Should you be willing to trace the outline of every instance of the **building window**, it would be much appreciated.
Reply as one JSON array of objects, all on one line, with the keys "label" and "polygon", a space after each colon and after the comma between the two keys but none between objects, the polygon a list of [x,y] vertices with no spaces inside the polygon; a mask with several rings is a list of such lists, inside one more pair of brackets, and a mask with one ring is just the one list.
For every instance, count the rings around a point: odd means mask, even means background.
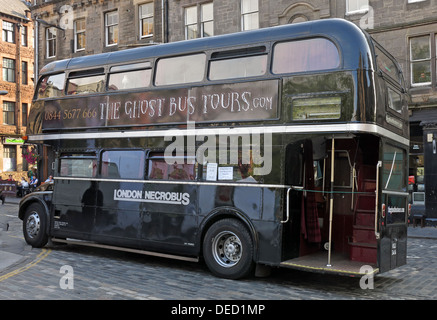
[{"label": "building window", "polygon": [[22,106],[22,126],[27,126],[28,114],[28,105],[27,103],[23,103]]},{"label": "building window", "polygon": [[212,36],[214,35],[213,20],[213,4],[212,2],[210,3],[202,4],[201,7],[201,37],[205,37]]},{"label": "building window", "polygon": [[191,7],[185,8],[185,39],[193,39],[198,37],[197,35],[198,31],[197,24],[197,6],[193,6]]},{"label": "building window", "polygon": [[[200,37],[206,37],[214,35],[213,12],[213,3],[211,2],[209,3],[199,4],[199,5],[186,8],[185,11],[185,39],[192,39]],[[198,15],[200,12],[200,18]]]},{"label": "building window", "polygon": [[47,58],[55,57],[56,55],[56,30],[53,26],[52,28],[47,28],[46,31],[46,50]]},{"label": "building window", "polygon": [[3,26],[3,41],[11,43],[15,43],[15,37],[14,28],[14,24],[10,22],[6,21],[3,21],[2,28]]},{"label": "building window", "polygon": [[23,85],[27,85],[28,83],[28,63],[26,61],[22,61],[21,70],[21,80]]},{"label": "building window", "polygon": [[79,19],[74,22],[74,48],[75,52],[84,50],[86,45],[86,27],[85,18],[81,18],[83,19]]},{"label": "building window", "polygon": [[431,36],[429,35],[411,38],[410,39],[410,61],[411,83],[412,86],[417,86],[430,85],[432,80],[431,67],[432,48],[431,43]]},{"label": "building window", "polygon": [[117,45],[118,41],[118,13],[117,11],[113,11],[105,14],[105,32],[106,46],[110,46]]},{"label": "building window", "polygon": [[247,30],[258,29],[259,27],[259,13],[258,0],[241,0],[241,7],[242,29],[243,31]]},{"label": "building window", "polygon": [[154,6],[153,1],[149,3],[143,4],[139,6],[139,25],[140,31],[139,29],[140,38],[144,38],[153,36],[154,18]]},{"label": "building window", "polygon": [[27,40],[28,31],[27,26],[22,26],[21,29],[21,45],[25,47],[28,45],[28,38]]},{"label": "building window", "polygon": [[16,171],[16,146],[4,146],[3,153],[3,171]]},{"label": "building window", "polygon": [[3,81],[11,82],[15,82],[15,60],[7,58],[3,58]]},{"label": "building window", "polygon": [[346,1],[347,9],[347,13],[354,13],[367,12],[369,9],[369,0],[348,0]]},{"label": "building window", "polygon": [[10,125],[15,125],[15,102],[4,101],[3,104],[3,124]]}]

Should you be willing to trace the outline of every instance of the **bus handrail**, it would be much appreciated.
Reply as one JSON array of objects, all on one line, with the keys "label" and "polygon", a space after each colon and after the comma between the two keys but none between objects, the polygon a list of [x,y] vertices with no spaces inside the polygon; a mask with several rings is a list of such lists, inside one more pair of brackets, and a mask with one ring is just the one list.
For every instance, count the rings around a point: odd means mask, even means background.
[{"label": "bus handrail", "polygon": [[286,200],[286,219],[281,221],[281,224],[284,224],[288,222],[289,220],[289,195],[290,191],[294,188],[291,187],[287,189]]},{"label": "bus handrail", "polygon": [[378,212],[379,192],[379,175],[380,169],[382,166],[382,161],[378,161],[376,168],[376,180],[375,199],[375,224],[374,229],[375,227],[375,233],[376,239],[380,239],[380,234],[378,231]]},{"label": "bus handrail", "polygon": [[290,215],[289,212],[289,194],[291,190],[299,190],[303,191],[304,189],[304,187],[302,186],[291,186],[287,189],[286,200],[286,219],[280,222],[282,224],[288,223]]}]

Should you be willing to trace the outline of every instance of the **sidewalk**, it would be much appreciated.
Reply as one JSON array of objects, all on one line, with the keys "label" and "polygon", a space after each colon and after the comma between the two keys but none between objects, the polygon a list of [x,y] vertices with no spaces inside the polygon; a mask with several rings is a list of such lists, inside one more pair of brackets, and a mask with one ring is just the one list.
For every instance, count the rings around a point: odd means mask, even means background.
[{"label": "sidewalk", "polygon": [[[4,215],[0,222],[0,273],[8,268],[13,265],[18,263],[26,257],[22,254],[20,254],[22,245],[18,244],[24,242],[15,237],[15,233],[11,238],[12,229],[20,229],[15,226],[9,225],[14,218],[4,218]],[[17,214],[18,205],[22,198],[15,197],[11,196],[12,197],[6,197],[3,205],[0,204],[0,212],[10,217],[16,216]],[[19,223],[18,216],[16,219],[16,224]],[[9,220],[9,223],[6,222]]]},{"label": "sidewalk", "polygon": [[5,197],[5,204],[8,203],[12,204],[12,203],[16,204],[20,204],[18,203],[20,202],[22,198],[12,196],[10,196]]},{"label": "sidewalk", "polygon": [[437,241],[437,227],[428,226],[423,228],[419,227],[415,227],[415,228],[410,225],[408,228],[408,237],[411,238],[415,238],[432,239],[436,239]]}]

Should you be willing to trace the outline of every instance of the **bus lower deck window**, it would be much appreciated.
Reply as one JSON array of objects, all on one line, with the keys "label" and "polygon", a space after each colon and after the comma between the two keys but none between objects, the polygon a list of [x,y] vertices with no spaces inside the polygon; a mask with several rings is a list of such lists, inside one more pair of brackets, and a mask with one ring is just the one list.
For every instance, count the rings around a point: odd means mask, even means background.
[{"label": "bus lower deck window", "polygon": [[149,159],[149,166],[148,175],[149,179],[166,180],[175,180],[188,181],[196,179],[196,168],[195,164],[185,163],[187,162],[181,163],[176,162],[173,164],[169,164],[162,158]]}]

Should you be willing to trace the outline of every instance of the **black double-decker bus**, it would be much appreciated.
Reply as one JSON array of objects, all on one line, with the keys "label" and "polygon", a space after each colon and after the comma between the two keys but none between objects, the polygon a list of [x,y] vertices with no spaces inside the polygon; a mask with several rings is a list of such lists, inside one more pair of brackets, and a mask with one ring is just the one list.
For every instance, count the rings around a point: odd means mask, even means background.
[{"label": "black double-decker bus", "polygon": [[38,166],[54,170],[54,184],[23,198],[18,209],[26,241],[34,247],[44,247],[48,240],[118,249],[193,261],[203,259],[214,275],[234,279],[249,275],[256,267],[270,266],[349,275],[361,275],[361,266],[368,266],[373,273],[383,272],[406,264],[408,200],[407,183],[409,132],[405,87],[399,66],[393,58],[367,34],[350,22],[338,19],[323,20],[74,58],[50,63],[41,70],[29,119],[27,143],[44,146],[46,155]]}]

